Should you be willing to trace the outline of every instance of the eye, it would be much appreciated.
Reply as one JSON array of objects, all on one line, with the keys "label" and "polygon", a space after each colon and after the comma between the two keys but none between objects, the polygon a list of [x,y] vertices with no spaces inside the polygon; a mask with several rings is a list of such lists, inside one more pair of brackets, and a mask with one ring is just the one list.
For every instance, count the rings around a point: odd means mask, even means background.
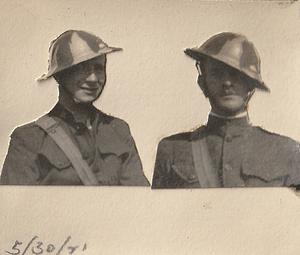
[{"label": "eye", "polygon": [[80,72],[85,71],[86,67],[83,63],[80,63],[78,64],[72,68],[73,73],[77,73]]},{"label": "eye", "polygon": [[104,65],[98,64],[97,64],[94,66],[95,70],[104,70],[105,69]]},{"label": "eye", "polygon": [[210,74],[215,76],[219,76],[219,77],[223,75],[224,71],[224,70],[218,67],[214,68],[213,67],[210,71]]},{"label": "eye", "polygon": [[217,70],[211,70],[210,73],[211,75],[215,75],[220,74]]}]

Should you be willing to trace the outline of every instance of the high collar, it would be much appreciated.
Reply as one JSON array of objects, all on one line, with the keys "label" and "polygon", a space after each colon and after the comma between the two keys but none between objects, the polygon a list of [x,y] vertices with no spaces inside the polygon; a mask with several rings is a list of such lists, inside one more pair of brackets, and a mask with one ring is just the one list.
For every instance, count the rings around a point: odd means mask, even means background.
[{"label": "high collar", "polygon": [[216,115],[210,114],[208,118],[207,127],[206,125],[207,130],[211,133],[214,133],[221,136],[230,135],[234,136],[238,136],[245,132],[251,125],[249,122],[249,119],[247,115],[245,116],[234,118],[226,119],[228,118],[217,117]]},{"label": "high collar", "polygon": [[244,111],[236,115],[232,116],[226,116],[220,115],[212,111],[211,110],[210,115],[223,119],[227,119],[227,120],[240,118],[242,117],[246,117],[248,116],[248,112],[246,111]]}]

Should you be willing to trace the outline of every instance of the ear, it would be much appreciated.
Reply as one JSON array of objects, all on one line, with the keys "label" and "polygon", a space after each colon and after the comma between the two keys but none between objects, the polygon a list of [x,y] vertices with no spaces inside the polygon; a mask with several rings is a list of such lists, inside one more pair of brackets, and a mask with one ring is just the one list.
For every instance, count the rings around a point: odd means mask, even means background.
[{"label": "ear", "polygon": [[208,93],[207,89],[206,82],[204,75],[198,75],[198,77],[197,82],[202,91],[206,98],[207,96],[208,98]]}]

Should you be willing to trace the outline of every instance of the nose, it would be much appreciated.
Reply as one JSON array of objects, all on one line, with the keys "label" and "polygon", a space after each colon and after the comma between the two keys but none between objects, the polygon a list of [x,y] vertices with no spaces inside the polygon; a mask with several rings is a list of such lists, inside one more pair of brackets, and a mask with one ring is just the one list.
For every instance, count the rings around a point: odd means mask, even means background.
[{"label": "nose", "polygon": [[87,81],[92,82],[94,82],[98,81],[98,78],[95,72],[91,72],[87,78]]},{"label": "nose", "polygon": [[232,87],[232,82],[228,79],[227,79],[223,82],[223,86],[225,89],[228,88]]}]

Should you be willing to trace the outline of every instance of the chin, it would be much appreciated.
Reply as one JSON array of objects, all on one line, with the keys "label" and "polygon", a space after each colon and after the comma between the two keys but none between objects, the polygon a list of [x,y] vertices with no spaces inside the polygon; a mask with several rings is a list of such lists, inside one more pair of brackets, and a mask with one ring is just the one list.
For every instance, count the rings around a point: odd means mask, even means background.
[{"label": "chin", "polygon": [[79,104],[90,104],[92,103],[97,99],[93,97],[94,98],[87,97],[83,97],[85,98],[75,98],[74,101]]},{"label": "chin", "polygon": [[82,94],[77,96],[77,97],[75,96],[74,100],[76,103],[85,104],[90,104],[94,102],[94,101],[98,99],[101,93],[100,93],[96,95],[94,94],[95,95]]},{"label": "chin", "polygon": [[226,107],[225,109],[225,107],[221,109],[221,112],[223,112],[223,115],[228,116],[233,116],[238,114],[244,111],[244,108],[234,108]]},{"label": "chin", "polygon": [[232,101],[228,101],[226,102],[220,103],[218,106],[219,110],[225,114],[223,115],[228,115],[232,116],[244,111],[245,109],[244,103],[236,102]]}]

